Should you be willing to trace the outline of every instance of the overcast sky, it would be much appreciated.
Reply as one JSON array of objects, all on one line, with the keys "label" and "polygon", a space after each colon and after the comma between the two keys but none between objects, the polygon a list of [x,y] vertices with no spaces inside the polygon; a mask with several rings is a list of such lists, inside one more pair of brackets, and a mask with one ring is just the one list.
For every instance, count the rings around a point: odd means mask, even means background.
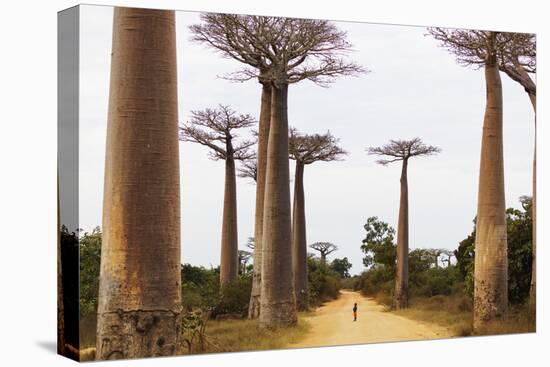
[{"label": "overcast sky", "polygon": [[[485,101],[484,71],[457,66],[453,56],[443,49],[420,27],[338,22],[338,27],[346,31],[355,51],[350,58],[371,70],[369,74],[358,77],[342,77],[327,89],[306,81],[290,86],[288,104],[289,123],[304,133],[322,133],[330,130],[350,154],[342,162],[316,163],[306,167],[304,176],[308,244],[318,241],[330,241],[340,248],[331,258],[348,256],[353,265],[352,274],[363,271],[361,246],[365,233],[363,226],[369,216],[376,216],[397,228],[400,164],[382,167],[364,152],[366,147],[384,144],[390,139],[408,139],[419,136],[425,143],[439,146],[443,151],[437,156],[412,159],[409,165],[410,248],[431,247],[454,249],[472,230],[476,207],[481,134]],[[101,224],[103,181],[112,31],[112,7],[81,5],[80,87],[80,226],[87,231]],[[187,142],[180,144],[182,224],[182,262],[207,266],[219,264],[224,178],[223,161],[209,161],[206,148]],[[240,68],[239,62],[222,58],[204,46],[190,42],[189,25],[201,22],[197,13],[177,12],[176,26],[177,36],[179,119],[186,122],[191,111],[226,103],[240,113],[249,113],[258,118],[261,87],[257,82],[232,83],[217,77]],[[504,128],[506,207],[519,207],[518,196],[531,194],[531,184],[534,129],[534,114],[524,89],[502,74],[504,99]],[[253,236],[255,186],[245,179],[237,179],[239,245],[243,250],[248,237]],[[294,176],[294,167],[291,163],[290,176]]]}]

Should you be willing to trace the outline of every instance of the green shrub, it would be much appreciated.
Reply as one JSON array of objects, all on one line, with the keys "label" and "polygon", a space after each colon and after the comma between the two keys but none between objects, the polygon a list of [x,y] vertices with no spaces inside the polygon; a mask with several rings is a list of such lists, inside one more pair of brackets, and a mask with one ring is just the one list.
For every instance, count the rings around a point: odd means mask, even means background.
[{"label": "green shrub", "polygon": [[317,306],[327,301],[337,298],[341,287],[340,278],[339,274],[334,271],[329,267],[320,263],[319,259],[311,257],[308,260],[308,289],[309,305],[313,307]]},{"label": "green shrub", "polygon": [[239,315],[243,317],[247,316],[252,286],[252,276],[247,276],[245,277],[239,277],[233,282],[227,284],[222,287],[221,295],[218,303],[214,309],[213,314],[214,317],[220,314],[228,314]]}]

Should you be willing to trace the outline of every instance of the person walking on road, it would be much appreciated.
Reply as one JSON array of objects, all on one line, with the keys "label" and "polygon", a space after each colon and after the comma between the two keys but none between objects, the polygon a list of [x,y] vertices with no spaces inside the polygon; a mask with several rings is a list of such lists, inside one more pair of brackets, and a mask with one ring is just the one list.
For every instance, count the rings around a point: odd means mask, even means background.
[{"label": "person walking on road", "polygon": [[353,311],[353,315],[354,319],[353,321],[357,321],[357,303],[354,303]]}]

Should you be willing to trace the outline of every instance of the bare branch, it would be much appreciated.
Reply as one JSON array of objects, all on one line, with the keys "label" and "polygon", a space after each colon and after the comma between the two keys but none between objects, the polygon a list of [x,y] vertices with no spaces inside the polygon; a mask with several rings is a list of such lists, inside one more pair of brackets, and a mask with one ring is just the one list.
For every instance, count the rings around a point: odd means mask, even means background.
[{"label": "bare branch", "polygon": [[325,256],[339,249],[338,248],[337,246],[329,242],[316,242],[312,244],[309,247],[317,251],[321,254],[322,257],[327,257]]},{"label": "bare branch", "polygon": [[257,159],[255,155],[249,159],[246,159],[241,161],[241,165],[238,169],[238,176],[242,178],[247,178],[251,179],[255,183],[257,180]]},{"label": "bare branch", "polygon": [[308,135],[299,133],[294,127],[289,130],[289,158],[305,164],[310,164],[319,161],[333,161],[342,160],[344,155],[349,154],[338,145],[339,139],[335,138],[329,131],[324,134],[320,134]]},{"label": "bare branch", "polygon": [[235,140],[238,136],[234,132],[235,130],[249,127],[256,124],[256,120],[250,115],[246,114],[238,114],[228,106],[220,105],[217,109],[212,109],[208,108],[200,111],[191,111],[191,119],[186,123],[180,124],[179,136],[181,141],[197,143],[210,148],[210,158],[214,160],[220,160],[233,159],[240,160],[249,159],[255,155],[250,148],[256,143],[256,139],[250,140],[245,140],[235,144]]},{"label": "bare branch", "polygon": [[367,148],[367,154],[383,157],[390,157],[388,158],[382,158],[376,161],[378,164],[385,165],[398,161],[407,160],[412,157],[419,156],[427,156],[436,154],[441,152],[441,149],[435,146],[427,145],[422,142],[420,138],[416,138],[409,140],[390,140],[389,143],[379,147],[371,147]]},{"label": "bare branch", "polygon": [[306,79],[325,87],[338,76],[353,76],[368,72],[366,68],[347,60],[347,56],[352,50],[352,46],[346,41],[347,33],[337,29],[332,22],[321,20],[218,14],[201,14],[202,24],[190,26],[193,41],[205,44],[219,52],[224,57],[231,58],[250,67],[225,76],[229,80],[241,82],[257,77],[262,83],[295,83]]},{"label": "bare branch", "polygon": [[[432,36],[439,41],[441,46],[445,48],[455,55],[458,63],[467,66],[482,67],[488,63],[496,61],[501,71],[514,74],[514,70],[520,68],[524,70],[528,73],[532,73],[536,72],[536,43],[534,34],[505,32],[495,32],[474,30],[456,29],[447,29],[434,27],[428,29],[428,34]],[[511,78],[517,81],[517,74]]]}]

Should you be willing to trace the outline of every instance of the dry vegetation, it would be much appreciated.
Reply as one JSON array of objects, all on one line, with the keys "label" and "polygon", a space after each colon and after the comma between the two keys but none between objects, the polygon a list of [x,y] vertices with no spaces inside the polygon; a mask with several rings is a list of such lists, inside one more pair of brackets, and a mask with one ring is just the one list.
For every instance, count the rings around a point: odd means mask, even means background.
[{"label": "dry vegetation", "polygon": [[213,320],[208,322],[207,332],[209,343],[206,344],[204,351],[197,351],[193,353],[215,353],[280,349],[297,342],[303,338],[309,329],[309,324],[300,317],[296,327],[272,329],[266,329],[258,328],[258,320]]},{"label": "dry vegetation", "polygon": [[[397,314],[408,318],[426,322],[434,323],[448,328],[454,332],[457,336],[490,335],[522,333],[535,332],[535,318],[533,314],[529,312],[528,307],[522,305],[511,307],[507,318],[503,320],[496,320],[489,323],[484,328],[474,332],[472,329],[472,301],[465,296],[458,295],[444,296],[441,295],[428,298],[420,297],[411,299],[410,308],[393,311]],[[388,301],[383,298],[388,297],[382,295],[382,301]]]}]

